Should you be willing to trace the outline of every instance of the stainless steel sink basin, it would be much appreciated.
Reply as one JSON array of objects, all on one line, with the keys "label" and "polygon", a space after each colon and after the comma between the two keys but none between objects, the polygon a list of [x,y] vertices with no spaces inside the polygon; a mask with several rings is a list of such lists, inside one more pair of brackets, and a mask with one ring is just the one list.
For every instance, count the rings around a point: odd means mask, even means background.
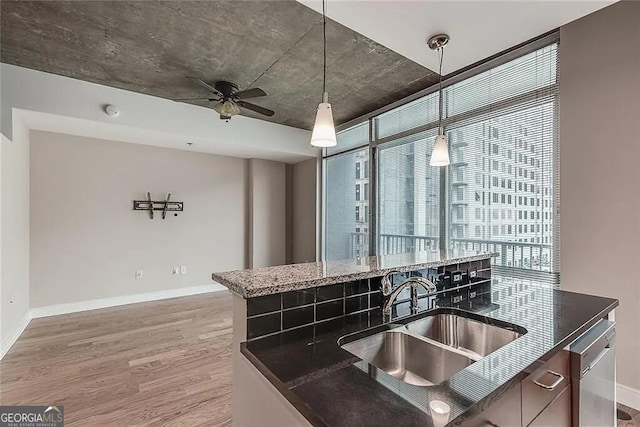
[{"label": "stainless steel sink basin", "polygon": [[461,352],[448,348],[441,344],[417,338],[401,330],[393,330],[372,335],[346,344],[341,347],[372,365],[407,383],[420,386],[429,386],[439,384],[475,361]]},{"label": "stainless steel sink basin", "polygon": [[448,379],[457,372],[504,346],[526,333],[526,329],[512,324],[491,319],[475,314],[455,309],[438,309],[431,314],[415,320],[404,319],[401,325],[384,325],[342,337],[338,342],[341,347],[366,362],[406,383],[421,386],[430,386],[437,385]]},{"label": "stainless steel sink basin", "polygon": [[477,359],[484,357],[516,339],[522,335],[519,331],[493,325],[455,314],[447,313],[441,313],[408,323],[405,327],[410,333],[433,340],[464,352]]}]

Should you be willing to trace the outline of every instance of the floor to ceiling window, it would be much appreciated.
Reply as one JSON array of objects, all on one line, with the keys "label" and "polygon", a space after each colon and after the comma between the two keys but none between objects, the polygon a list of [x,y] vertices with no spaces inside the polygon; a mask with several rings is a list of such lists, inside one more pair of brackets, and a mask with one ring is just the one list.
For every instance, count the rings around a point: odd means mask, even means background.
[{"label": "floor to ceiling window", "polygon": [[324,202],[324,217],[323,250],[323,257],[327,260],[335,260],[367,256],[369,252],[369,192],[369,176],[370,170],[368,141],[368,124],[366,123],[341,133],[338,137],[338,147],[329,152],[323,162],[324,178],[323,182]]},{"label": "floor to ceiling window", "polygon": [[[435,250],[445,247],[453,253],[465,251],[497,251],[500,255],[495,264],[502,267],[548,274],[552,281],[558,280],[558,229],[557,210],[559,175],[557,169],[557,105],[558,101],[557,66],[558,44],[549,40],[546,45],[542,43],[519,56],[464,79],[445,83],[443,124],[448,137],[451,165],[445,168],[430,167],[429,160],[437,127],[438,92],[433,92],[367,120],[340,133],[338,147],[325,152],[324,259],[351,258],[371,253],[388,254]],[[373,175],[364,179],[364,168]]]},{"label": "floor to ceiling window", "polygon": [[437,168],[429,167],[429,161],[436,133],[432,130],[399,140],[394,144],[387,144],[378,150],[378,172],[377,176],[379,191],[377,215],[378,225],[377,254],[389,254],[433,250],[439,250],[439,222],[440,202],[439,198],[440,172]]}]

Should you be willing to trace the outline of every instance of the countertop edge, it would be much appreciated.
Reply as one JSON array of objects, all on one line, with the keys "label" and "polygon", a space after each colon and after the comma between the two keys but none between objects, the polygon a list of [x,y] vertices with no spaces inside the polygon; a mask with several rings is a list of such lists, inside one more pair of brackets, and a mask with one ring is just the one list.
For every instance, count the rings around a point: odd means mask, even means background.
[{"label": "countertop edge", "polygon": [[[224,275],[230,273],[237,273],[243,270],[212,273],[212,280],[216,281],[242,297],[246,299],[279,293],[306,289],[314,287],[328,286],[333,284],[365,279],[382,276],[387,272],[395,270],[402,272],[411,271],[424,268],[437,267],[457,263],[477,261],[490,258],[494,258],[499,256],[499,252],[487,252],[487,253],[426,262],[406,265],[397,267],[381,268],[366,272],[355,272],[322,278],[288,282],[271,285],[266,285],[262,287],[253,289],[248,288],[241,283],[228,279]],[[263,271],[268,271],[270,267],[266,267]],[[279,268],[284,267],[281,265],[272,268]]]},{"label": "countertop edge", "polygon": [[246,347],[246,342],[242,342],[240,345],[240,349],[241,353],[277,390],[298,412],[314,426],[329,427],[324,421],[314,414],[312,410],[281,381]]}]

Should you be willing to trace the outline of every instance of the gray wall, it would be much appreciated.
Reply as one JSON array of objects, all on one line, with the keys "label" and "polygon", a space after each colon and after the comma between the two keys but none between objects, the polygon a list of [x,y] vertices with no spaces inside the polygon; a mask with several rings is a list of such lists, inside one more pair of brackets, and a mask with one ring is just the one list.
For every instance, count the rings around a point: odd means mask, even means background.
[{"label": "gray wall", "polygon": [[254,268],[284,264],[286,256],[286,167],[284,163],[266,160],[253,159],[249,160],[250,203],[250,256],[249,267]]},{"label": "gray wall", "polygon": [[[0,227],[1,237],[0,251],[2,255],[0,267],[1,274],[0,299],[1,303],[0,312],[0,333],[3,351],[6,351],[8,345],[24,325],[29,308],[29,177],[28,173],[29,151],[28,137],[20,138],[21,142],[11,142],[3,136],[0,149],[1,221]],[[18,127],[14,129],[14,136],[19,132],[26,132],[22,127]]]},{"label": "gray wall", "polygon": [[316,221],[317,167],[317,159],[311,159],[288,166],[288,207],[289,219],[288,238],[290,249],[287,262],[298,263],[316,261]]},{"label": "gray wall", "polygon": [[[246,221],[247,161],[241,159],[43,132],[32,132],[30,173],[31,183],[31,285],[31,307],[43,306],[210,284],[212,271],[244,268],[246,264]],[[163,221],[158,214],[152,221],[146,212],[132,210],[132,199],[145,199],[148,190],[154,199],[161,200],[171,191],[173,200],[184,202],[185,210],[176,217],[169,215]],[[178,265],[187,266],[187,275],[173,275],[171,269]],[[143,270],[143,279],[135,279],[135,270]]]},{"label": "gray wall", "polygon": [[618,298],[621,305],[615,314],[618,325],[618,382],[640,391],[640,275],[636,272],[640,259],[640,86],[640,2],[622,1],[561,28],[560,63],[560,140],[561,206],[561,263],[562,285],[564,289]]}]

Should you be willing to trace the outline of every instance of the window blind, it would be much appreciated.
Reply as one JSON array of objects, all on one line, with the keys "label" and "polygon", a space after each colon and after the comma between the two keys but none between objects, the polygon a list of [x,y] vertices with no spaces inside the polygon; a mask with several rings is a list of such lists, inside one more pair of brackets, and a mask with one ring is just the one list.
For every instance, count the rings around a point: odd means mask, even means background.
[{"label": "window blind", "polygon": [[351,127],[341,132],[337,133],[337,145],[334,147],[328,147],[324,153],[329,156],[355,149],[359,147],[366,147],[369,143],[369,122],[365,122],[352,127]]},{"label": "window blind", "polygon": [[398,137],[402,136],[403,131],[412,130],[422,126],[434,123],[438,120],[438,93],[436,92],[399,107],[382,114],[375,119],[378,139],[383,139],[391,136]]},{"label": "window blind", "polygon": [[453,251],[469,249],[495,251],[500,254],[495,264],[509,269],[539,272],[538,278],[554,282],[558,281],[558,233],[556,216],[558,199],[557,123],[558,107],[557,59],[558,44],[552,44],[446,88],[444,95],[446,110],[445,128],[450,146],[451,163],[448,173],[448,193],[449,242]]}]

